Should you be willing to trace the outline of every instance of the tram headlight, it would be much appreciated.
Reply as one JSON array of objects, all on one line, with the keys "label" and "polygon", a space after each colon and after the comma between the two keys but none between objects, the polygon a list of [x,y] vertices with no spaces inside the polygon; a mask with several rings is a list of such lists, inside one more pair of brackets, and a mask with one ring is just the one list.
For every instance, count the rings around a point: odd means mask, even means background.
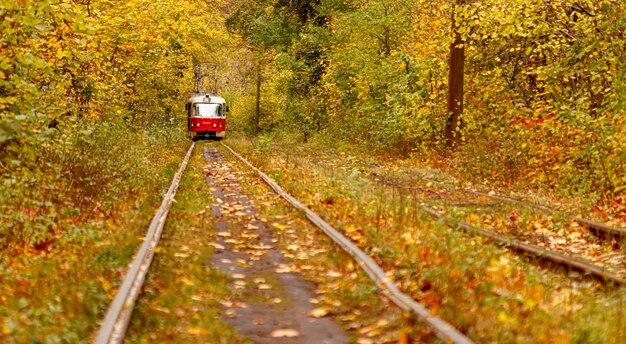
[{"label": "tram headlight", "polygon": [[216,128],[216,124],[213,124],[213,127]]},{"label": "tram headlight", "polygon": [[196,126],[199,127],[200,127],[200,123],[197,123]]}]

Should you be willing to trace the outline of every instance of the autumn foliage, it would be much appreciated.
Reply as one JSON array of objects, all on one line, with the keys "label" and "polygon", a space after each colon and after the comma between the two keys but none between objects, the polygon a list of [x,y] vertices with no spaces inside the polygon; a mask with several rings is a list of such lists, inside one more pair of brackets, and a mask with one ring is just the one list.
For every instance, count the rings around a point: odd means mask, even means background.
[{"label": "autumn foliage", "polygon": [[[449,2],[424,0],[414,1],[390,1],[384,0],[348,1],[322,0],[317,2],[255,2],[260,6],[251,6],[245,0],[232,17],[233,31],[242,35],[252,46],[273,52],[277,56],[267,74],[268,85],[265,93],[274,105],[276,96],[283,106],[277,114],[269,105],[265,117],[276,127],[290,126],[306,138],[313,133],[321,133],[335,140],[367,145],[376,151],[403,155],[416,154],[427,157],[444,149],[443,133],[450,118],[446,109],[450,45],[454,39],[451,27],[458,27],[465,53],[465,80],[464,111],[457,127],[460,143],[453,152],[456,158],[446,162],[450,167],[475,177],[499,183],[530,182],[533,187],[553,189],[564,194],[593,192],[599,195],[621,194],[626,186],[624,166],[624,61],[625,43],[624,31],[626,8],[622,2],[609,0],[597,1],[466,1],[453,8]],[[276,116],[282,116],[282,125],[276,124]]]}]

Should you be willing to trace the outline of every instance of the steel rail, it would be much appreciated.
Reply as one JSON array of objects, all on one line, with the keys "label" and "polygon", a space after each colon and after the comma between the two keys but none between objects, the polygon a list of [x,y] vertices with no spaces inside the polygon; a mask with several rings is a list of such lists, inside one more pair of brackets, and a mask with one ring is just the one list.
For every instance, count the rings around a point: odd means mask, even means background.
[{"label": "steel rail", "polygon": [[460,344],[473,343],[470,339],[461,333],[444,320],[431,314],[429,310],[405,294],[400,291],[390,277],[368,256],[348,239],[336,230],[316,214],[305,206],[292,196],[285,191],[272,179],[253,165],[227,145],[222,143],[231,153],[254,171],[277,193],[296,208],[305,212],[307,219],[323,231],[337,244],[357,262],[360,266],[376,284],[382,294],[403,310],[415,313],[419,318],[430,326],[442,339]]},{"label": "steel rail", "polygon": [[[448,187],[452,187],[456,190],[459,190],[463,192],[475,194],[481,196],[487,197],[492,199],[519,205],[536,209],[552,214],[556,213],[558,211],[548,207],[508,197],[497,195],[493,195],[488,193],[462,188],[457,188],[455,185],[438,181],[428,178],[419,178],[425,181],[430,182]],[[569,219],[579,224],[598,231],[622,237],[626,237],[626,229],[607,225],[602,223],[590,220],[575,216],[570,216]]]},{"label": "steel rail", "polygon": [[598,231],[622,237],[626,237],[626,230],[618,227],[614,227],[601,223],[585,219],[578,217],[572,217],[571,219],[576,222],[582,225]]},{"label": "steel rail", "polygon": [[[521,242],[521,241],[474,226],[466,222],[459,221],[456,226],[469,232],[475,233],[489,238],[505,244],[513,249],[531,254],[547,260],[579,270],[590,274],[604,281],[610,281],[621,286],[626,286],[626,279],[611,273],[600,267],[556,252],[549,251],[539,247]],[[431,215],[439,219],[445,217],[444,214],[428,206],[422,205],[420,206]]]},{"label": "steel rail", "polygon": [[144,240],[133,261],[117,293],[109,307],[105,317],[100,327],[94,342],[96,344],[119,343],[123,341],[137,297],[140,291],[150,266],[164,226],[167,216],[180,182],[182,175],[185,170],[194,147],[196,143],[192,143],[178,171],[173,178],[171,185],[166,193],[160,206],[153,218],[150,224]]}]

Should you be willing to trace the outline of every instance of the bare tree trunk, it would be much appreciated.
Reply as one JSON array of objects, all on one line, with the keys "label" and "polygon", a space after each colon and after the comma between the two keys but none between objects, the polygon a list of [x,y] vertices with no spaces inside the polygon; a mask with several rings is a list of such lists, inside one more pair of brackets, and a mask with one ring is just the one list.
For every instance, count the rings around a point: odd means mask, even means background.
[{"label": "bare tree trunk", "polygon": [[[447,113],[449,117],[447,118],[444,135],[447,148],[451,148],[458,144],[460,139],[459,127],[461,122],[461,115],[463,111],[464,75],[464,57],[465,46],[459,46],[464,44],[459,29],[455,21],[455,10],[452,11],[452,29],[454,36],[454,40],[450,47],[450,52],[448,90]],[[456,0],[456,6],[464,5],[465,0]]]},{"label": "bare tree trunk", "polygon": [[255,136],[258,135],[259,131],[260,108],[261,84],[261,62],[259,59],[257,68],[256,91],[255,111],[254,122],[254,130],[253,132]]}]

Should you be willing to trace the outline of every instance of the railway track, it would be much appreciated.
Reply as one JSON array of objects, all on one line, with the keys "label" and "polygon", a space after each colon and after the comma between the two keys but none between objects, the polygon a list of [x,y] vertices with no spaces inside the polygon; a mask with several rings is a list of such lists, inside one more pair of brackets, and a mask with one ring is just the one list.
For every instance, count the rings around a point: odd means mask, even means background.
[{"label": "railway track", "polygon": [[[109,343],[119,343],[123,341],[138,296],[149,269],[162,233],[169,210],[173,202],[179,184],[193,150],[196,143],[192,143],[162,202],[160,207],[151,222],[144,240],[126,274],[116,295],[110,305],[98,331],[94,343],[100,344]],[[440,338],[448,342],[463,344],[472,343],[470,339],[444,320],[433,314],[425,307],[399,290],[387,273],[357,246],[331,226],[319,216],[289,194],[267,175],[251,164],[231,148],[222,143],[232,154],[252,169],[278,194],[293,206],[304,212],[308,220],[320,229],[340,247],[354,259],[376,285],[381,293],[397,306],[405,311],[412,313],[431,328]]]},{"label": "railway track", "polygon": [[[619,260],[620,262],[614,265],[602,262],[590,262],[585,259],[577,258],[568,254],[567,250],[563,249],[555,251],[544,248],[532,243],[528,236],[522,240],[481,228],[465,221],[460,221],[446,215],[444,211],[437,210],[427,204],[420,204],[421,208],[434,217],[440,219],[445,219],[450,226],[458,228],[470,233],[482,236],[503,244],[516,251],[535,256],[541,259],[588,274],[606,283],[610,283],[619,286],[626,286],[626,278],[621,274],[615,273],[610,270],[623,271],[624,256],[621,252],[614,250],[612,258],[613,261]],[[452,192],[458,191],[502,202],[536,209],[553,214],[558,212],[550,208],[505,197],[471,190],[453,188]],[[621,229],[577,217],[569,217],[570,220],[601,232],[613,235],[623,236]],[[389,181],[385,178],[377,178],[373,180],[383,186],[411,190],[424,190],[423,188],[404,185],[396,181]],[[494,205],[477,202],[468,204],[474,207],[492,207]],[[469,205],[465,204],[451,204],[457,206]],[[425,181],[433,183],[433,180],[426,179]],[[449,184],[437,182],[449,186]]]}]

